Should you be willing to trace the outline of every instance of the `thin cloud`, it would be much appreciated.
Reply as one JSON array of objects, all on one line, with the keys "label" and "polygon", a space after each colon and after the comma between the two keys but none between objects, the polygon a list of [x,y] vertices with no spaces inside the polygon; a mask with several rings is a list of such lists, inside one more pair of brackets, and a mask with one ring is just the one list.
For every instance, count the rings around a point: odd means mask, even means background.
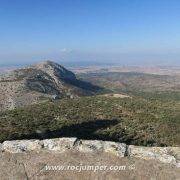
[{"label": "thin cloud", "polygon": [[60,51],[60,52],[67,53],[71,52],[72,51],[66,48],[62,48]]}]

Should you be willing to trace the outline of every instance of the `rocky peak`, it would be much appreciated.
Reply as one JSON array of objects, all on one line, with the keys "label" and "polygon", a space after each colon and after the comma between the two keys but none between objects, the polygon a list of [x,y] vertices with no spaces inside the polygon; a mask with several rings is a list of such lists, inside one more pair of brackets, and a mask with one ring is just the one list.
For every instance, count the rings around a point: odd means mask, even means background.
[{"label": "rocky peak", "polygon": [[31,66],[32,68],[41,70],[41,71],[45,72],[51,76],[58,79],[72,79],[70,80],[76,79],[76,78],[75,74],[65,68],[57,63],[47,60],[49,61],[44,61],[37,64]]},{"label": "rocky peak", "polygon": [[39,102],[44,99],[56,99],[65,97],[72,98],[87,95],[92,95],[96,93],[100,90],[100,87],[92,85],[91,83],[85,82],[77,79],[74,73],[68,70],[62,66],[54,62],[50,61],[45,61],[34,65],[27,67],[15,70],[7,74],[0,78],[0,111],[8,109],[12,109],[16,107],[19,107]]}]

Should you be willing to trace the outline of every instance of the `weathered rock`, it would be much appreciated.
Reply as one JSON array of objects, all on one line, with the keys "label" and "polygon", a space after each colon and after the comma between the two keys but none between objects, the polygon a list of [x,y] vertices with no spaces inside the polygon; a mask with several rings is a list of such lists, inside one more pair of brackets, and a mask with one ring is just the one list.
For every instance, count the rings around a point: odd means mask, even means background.
[{"label": "weathered rock", "polygon": [[26,151],[33,151],[33,150],[37,151],[41,149],[43,145],[41,141],[37,140],[17,140],[15,141],[7,141],[3,142],[3,144],[2,148],[5,152],[6,151],[13,153],[18,153]]},{"label": "weathered rock", "polygon": [[1,143],[0,144],[0,152],[4,151],[3,150],[3,147]]},{"label": "weathered rock", "polygon": [[169,153],[173,155],[175,157],[176,161],[176,166],[179,167],[180,167],[180,148],[178,147],[168,147],[169,151]]},{"label": "weathered rock", "polygon": [[104,152],[113,154],[120,157],[124,157],[125,155],[126,149],[126,145],[122,143],[119,143],[107,141],[90,140],[81,140],[78,146],[77,145],[77,149],[81,152]]},{"label": "weathered rock", "polygon": [[54,151],[63,152],[69,149],[72,149],[75,144],[75,143],[77,140],[77,138],[59,138],[55,139],[49,139],[43,140],[43,144],[45,149],[52,151]]},{"label": "weathered rock", "polygon": [[74,137],[75,138],[64,138],[48,139],[40,141],[41,140],[25,140],[7,141],[3,142],[5,143],[0,144],[0,152],[3,151],[13,153],[20,153],[30,151],[38,152],[42,152],[43,150],[48,151],[52,151],[56,152],[61,153],[65,152],[69,150],[73,150],[82,153],[80,152],[87,153],[100,153],[102,154],[107,153],[112,154],[119,157],[123,157],[127,156],[134,157],[141,159],[150,160],[156,160],[161,162],[175,165],[176,167],[180,167],[180,148],[178,147],[146,147],[130,145],[129,146],[125,145],[127,144],[108,141],[94,140],[78,140],[78,139]]},{"label": "weathered rock", "polygon": [[180,148],[178,147],[168,147],[170,153],[172,153],[174,157],[176,157],[177,160],[180,161]]},{"label": "weathered rock", "polygon": [[[64,180],[62,179],[71,180],[179,180],[180,174],[179,168],[175,167],[170,164],[164,164],[158,161],[147,161],[143,159],[127,158],[128,157],[120,158],[116,156],[110,156],[106,153],[87,153],[67,151],[63,153],[56,153],[53,151],[46,152],[45,150],[40,153],[33,151],[26,153],[18,153],[14,154],[6,153],[0,153],[0,180]],[[82,166],[80,165],[88,167],[92,170],[87,170],[78,171],[74,169],[74,167]],[[58,170],[62,166],[66,167],[69,166],[73,167],[73,169],[67,171],[65,170]],[[116,170],[109,170],[110,166],[115,168],[119,166],[122,167],[126,167],[126,169]],[[108,170],[100,170],[101,166],[106,166]],[[93,169],[100,167],[96,172]],[[133,166],[135,169],[130,170]],[[57,171],[55,167],[58,167]]]},{"label": "weathered rock", "polygon": [[176,157],[179,156],[179,148],[173,147],[145,147],[130,145],[128,149],[128,153],[130,157],[131,156],[140,158],[149,160],[150,159],[158,160],[164,163],[170,163],[176,165],[178,164]]},{"label": "weathered rock", "polygon": [[103,151],[103,141],[93,140],[81,140],[78,146],[77,145],[77,149],[81,152],[94,152]]},{"label": "weathered rock", "polygon": [[126,144],[122,143],[119,143],[106,141],[103,143],[104,147],[104,152],[110,153],[120,157],[124,157],[126,152]]}]

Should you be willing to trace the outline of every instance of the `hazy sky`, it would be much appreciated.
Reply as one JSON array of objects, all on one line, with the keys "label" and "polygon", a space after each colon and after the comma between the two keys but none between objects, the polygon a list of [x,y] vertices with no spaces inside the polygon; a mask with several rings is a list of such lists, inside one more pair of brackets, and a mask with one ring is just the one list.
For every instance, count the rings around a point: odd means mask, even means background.
[{"label": "hazy sky", "polygon": [[0,0],[0,65],[9,65],[27,63],[48,59],[63,61],[92,61],[121,62],[125,64],[134,64],[143,63],[170,64],[174,65],[180,63],[180,0]]}]

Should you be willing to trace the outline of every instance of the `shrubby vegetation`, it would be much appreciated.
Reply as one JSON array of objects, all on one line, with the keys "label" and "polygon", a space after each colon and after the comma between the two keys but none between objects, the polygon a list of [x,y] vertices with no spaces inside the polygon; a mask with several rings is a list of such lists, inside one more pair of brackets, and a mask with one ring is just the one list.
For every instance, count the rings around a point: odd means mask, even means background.
[{"label": "shrubby vegetation", "polygon": [[169,101],[173,101],[177,102],[180,101],[180,91],[167,91],[163,92],[161,91],[157,92],[159,91],[152,92],[136,91],[128,91],[130,92],[126,92],[126,93],[141,97],[145,98],[146,99],[153,100],[157,100],[166,101],[164,102]]},{"label": "shrubby vegetation", "polygon": [[98,96],[91,97],[83,97],[76,99],[64,99],[57,101],[51,101],[9,111],[1,112],[0,117],[0,141],[13,139],[34,138],[50,138],[64,136],[74,136],[85,139],[95,139],[110,140],[124,142],[128,144],[132,144],[150,146],[171,146],[180,145],[179,131],[180,123],[180,104],[178,101],[170,100],[163,100],[156,98],[142,98],[142,96],[130,98],[118,98]]}]

